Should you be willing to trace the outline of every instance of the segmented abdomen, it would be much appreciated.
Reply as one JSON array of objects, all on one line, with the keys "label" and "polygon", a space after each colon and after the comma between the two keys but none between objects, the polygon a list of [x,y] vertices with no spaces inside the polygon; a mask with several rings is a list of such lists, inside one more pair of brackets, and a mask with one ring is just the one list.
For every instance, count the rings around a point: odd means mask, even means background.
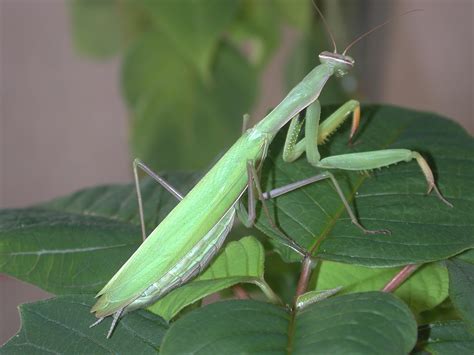
[{"label": "segmented abdomen", "polygon": [[140,296],[129,304],[123,311],[128,312],[145,307],[155,302],[176,288],[180,286],[199,274],[209,263],[221,247],[232,227],[235,215],[235,208],[232,206],[229,210],[217,224],[166,274],[147,288]]}]

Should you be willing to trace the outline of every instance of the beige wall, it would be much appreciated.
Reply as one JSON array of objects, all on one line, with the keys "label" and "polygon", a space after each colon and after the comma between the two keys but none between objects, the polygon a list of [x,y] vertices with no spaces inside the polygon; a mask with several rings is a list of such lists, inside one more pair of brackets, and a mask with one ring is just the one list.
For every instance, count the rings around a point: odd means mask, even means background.
[{"label": "beige wall", "polygon": [[[127,119],[118,88],[118,61],[98,62],[78,57],[74,52],[69,34],[69,25],[66,6],[62,0],[0,0],[0,207],[21,207],[74,191],[82,187],[103,183],[126,181],[130,179],[130,161],[127,148]],[[425,8],[424,14],[393,25],[386,34],[374,36],[364,55],[373,61],[383,61],[360,79],[365,83],[370,101],[383,101],[438,112],[456,119],[474,134],[473,105],[473,1],[469,0],[400,0],[393,3],[396,12],[416,7]],[[0,344],[16,332],[19,324],[15,307],[19,303],[45,296],[43,292],[5,277],[0,277]],[[282,98],[283,90],[279,82],[282,64],[291,47],[286,46],[266,72],[263,99],[256,110],[260,115]],[[285,38],[290,42],[294,34],[287,32]],[[387,48],[382,55],[379,48]],[[365,58],[356,58],[360,64]]]},{"label": "beige wall", "polygon": [[374,100],[426,110],[433,111],[456,120],[472,133],[474,133],[474,109],[473,84],[474,78],[473,61],[474,49],[473,45],[474,37],[474,0],[396,0],[394,12],[400,13],[409,9],[420,8],[424,11],[403,19],[403,25],[397,26],[396,31],[391,31],[391,47],[383,68],[384,73],[383,78],[387,81],[379,95],[373,93]]},{"label": "beige wall", "polygon": [[[0,207],[20,207],[46,200],[88,186],[104,183],[129,181],[131,176],[127,144],[127,116],[119,93],[119,60],[99,62],[77,56],[73,49],[69,32],[69,20],[64,0],[0,0],[0,189]],[[16,305],[48,295],[37,288],[0,276],[0,345],[15,333],[19,325]]]}]

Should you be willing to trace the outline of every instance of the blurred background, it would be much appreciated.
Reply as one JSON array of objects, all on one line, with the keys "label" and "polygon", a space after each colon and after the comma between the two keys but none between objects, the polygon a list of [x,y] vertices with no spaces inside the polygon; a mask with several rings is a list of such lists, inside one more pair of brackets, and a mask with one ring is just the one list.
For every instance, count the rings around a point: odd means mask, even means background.
[{"label": "blurred background", "polygon": [[[131,159],[137,155],[158,170],[184,170],[203,169],[239,135],[242,115],[249,112],[253,123],[281,100],[287,91],[318,63],[318,52],[332,49],[310,0],[203,0],[199,1],[141,0],[0,0],[0,208],[26,207],[91,185],[131,181]],[[452,118],[472,134],[474,130],[473,107],[473,66],[474,2],[470,0],[419,0],[351,1],[318,1],[341,49],[356,36],[392,16],[417,7],[425,10],[395,20],[392,24],[364,39],[348,53],[356,59],[356,69],[342,81],[332,80],[322,98],[323,103],[340,103],[350,97],[366,102],[381,102],[434,112]],[[49,296],[37,288],[0,275],[0,345],[17,331],[19,323],[16,305]]]}]

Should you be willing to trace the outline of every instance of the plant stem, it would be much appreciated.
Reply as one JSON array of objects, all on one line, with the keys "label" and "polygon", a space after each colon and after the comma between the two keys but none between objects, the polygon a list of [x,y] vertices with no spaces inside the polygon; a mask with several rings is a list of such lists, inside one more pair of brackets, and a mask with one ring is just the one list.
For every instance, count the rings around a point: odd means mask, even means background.
[{"label": "plant stem", "polygon": [[254,283],[254,284],[258,286],[272,304],[283,305],[283,303],[279,296],[275,293],[267,283],[262,279],[257,279],[257,280],[250,281]]},{"label": "plant stem", "polygon": [[302,262],[302,266],[301,271],[296,290],[290,317],[288,331],[288,336],[287,353],[292,353],[293,343],[296,324],[297,305],[297,301],[299,296],[306,292],[312,268],[312,259],[310,254],[306,254]]},{"label": "plant stem", "polygon": [[296,291],[295,298],[295,302],[298,297],[304,293],[305,293],[308,285],[309,279],[311,272],[312,260],[310,256],[305,256],[302,263],[302,267],[301,272]]},{"label": "plant stem", "polygon": [[385,292],[392,292],[398,288],[409,276],[421,266],[421,264],[410,264],[412,265],[407,265],[397,274],[383,287],[382,291]]},{"label": "plant stem", "polygon": [[239,299],[250,299],[250,297],[243,287],[239,285],[234,285],[232,288],[233,293],[236,298]]}]

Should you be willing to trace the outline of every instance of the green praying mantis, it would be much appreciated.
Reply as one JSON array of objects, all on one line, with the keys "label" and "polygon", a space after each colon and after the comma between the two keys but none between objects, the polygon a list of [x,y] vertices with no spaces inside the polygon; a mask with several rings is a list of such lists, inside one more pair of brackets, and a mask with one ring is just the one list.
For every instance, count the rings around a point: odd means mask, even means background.
[{"label": "green praying mantis", "polygon": [[[265,204],[265,200],[281,195],[317,181],[328,179],[332,182],[352,221],[362,232],[388,234],[387,230],[367,230],[358,221],[333,174],[328,170],[310,178],[266,192],[262,191],[259,176],[259,171],[266,157],[270,143],[281,129],[290,121],[283,152],[283,161],[292,162],[305,153],[308,162],[318,168],[364,171],[388,166],[396,163],[416,160],[428,183],[428,193],[434,191],[445,204],[452,206],[441,194],[436,185],[431,169],[425,160],[418,152],[405,149],[393,149],[345,154],[321,158],[318,148],[352,113],[351,140],[358,127],[360,118],[360,103],[351,99],[320,123],[321,108],[318,98],[330,76],[343,77],[353,68],[356,61],[345,53],[359,40],[390,21],[389,20],[354,40],[342,53],[338,54],[333,35],[329,32],[334,48],[334,52],[324,51],[319,55],[320,63],[300,83],[295,86],[277,107],[252,128],[244,130],[243,134],[186,196],[182,196],[178,191],[138,160],[134,160],[134,173],[138,199],[140,219],[144,241],[141,245],[97,295],[98,300],[91,310],[98,319],[91,327],[101,322],[105,317],[112,316],[113,320],[107,335],[109,339],[120,317],[129,312],[152,304],[174,289],[182,285],[200,273],[218,252],[230,230],[237,214],[246,226],[252,226],[256,217],[256,200],[262,201],[262,209],[271,226],[280,234],[279,241],[303,256],[308,256],[308,252],[277,227]],[[181,201],[154,230],[146,237],[137,168],[141,168]],[[247,212],[240,200],[246,190],[248,194]],[[299,137],[304,125],[304,138]]]}]

